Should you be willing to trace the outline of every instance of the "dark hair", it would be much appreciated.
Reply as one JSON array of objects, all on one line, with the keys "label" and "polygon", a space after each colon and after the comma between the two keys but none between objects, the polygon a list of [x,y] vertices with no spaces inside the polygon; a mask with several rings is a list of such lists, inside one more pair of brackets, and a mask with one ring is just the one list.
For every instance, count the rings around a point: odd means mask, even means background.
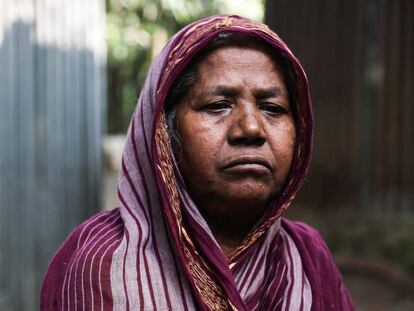
[{"label": "dark hair", "polygon": [[177,130],[176,115],[178,105],[197,81],[197,72],[199,65],[209,53],[219,48],[228,46],[247,47],[254,47],[264,51],[266,54],[270,55],[275,62],[280,66],[284,75],[284,78],[288,91],[290,103],[295,122],[297,115],[296,91],[294,74],[291,69],[291,63],[284,55],[276,51],[275,48],[268,43],[258,38],[253,36],[235,32],[225,32],[220,34],[206,45],[190,62],[179,76],[173,83],[166,98],[164,108],[166,116],[167,128],[168,134],[170,138],[173,150],[180,146],[180,138]]}]

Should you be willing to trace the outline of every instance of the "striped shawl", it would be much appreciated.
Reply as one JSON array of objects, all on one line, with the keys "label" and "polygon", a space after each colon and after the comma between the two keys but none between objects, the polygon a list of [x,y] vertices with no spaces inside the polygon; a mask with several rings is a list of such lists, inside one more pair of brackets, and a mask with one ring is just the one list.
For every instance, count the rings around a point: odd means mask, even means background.
[{"label": "striped shawl", "polygon": [[[96,215],[79,226],[64,243],[53,258],[43,282],[41,300],[41,311],[132,310],[353,310],[352,303],[326,246],[317,232],[304,224],[287,221],[281,217],[303,182],[310,160],[312,145],[312,114],[306,76],[299,62],[279,37],[264,25],[236,16],[221,15],[204,19],[189,25],[173,37],[153,63],[137,104],[129,129],[118,181],[119,208]],[[245,33],[267,42],[288,59],[295,79],[297,99],[296,143],[291,173],[282,193],[266,214],[229,258],[225,258],[206,223],[188,194],[174,162],[166,129],[163,104],[172,83],[192,58],[213,38],[223,31]]]}]

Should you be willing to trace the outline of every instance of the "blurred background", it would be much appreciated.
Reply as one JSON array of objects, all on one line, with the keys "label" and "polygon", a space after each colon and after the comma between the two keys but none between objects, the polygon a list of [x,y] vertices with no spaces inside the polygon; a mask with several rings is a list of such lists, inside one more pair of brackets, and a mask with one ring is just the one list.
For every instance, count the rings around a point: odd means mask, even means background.
[{"label": "blurred background", "polygon": [[72,230],[85,219],[100,210],[117,207],[116,177],[122,151],[125,132],[151,61],[171,36],[189,22],[215,13],[235,13],[265,22],[283,38],[302,62],[309,77],[316,121],[314,157],[308,178],[287,216],[310,223],[321,232],[331,249],[359,311],[414,310],[414,105],[414,2],[410,0],[251,0],[247,1],[203,0],[0,0],[0,225],[0,311],[37,310],[40,283],[49,261],[58,247]]}]

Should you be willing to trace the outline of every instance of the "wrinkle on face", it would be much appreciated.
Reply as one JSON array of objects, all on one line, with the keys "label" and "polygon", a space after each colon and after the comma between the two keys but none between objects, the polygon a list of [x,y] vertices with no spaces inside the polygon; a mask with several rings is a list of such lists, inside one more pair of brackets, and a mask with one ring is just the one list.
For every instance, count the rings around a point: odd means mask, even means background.
[{"label": "wrinkle on face", "polygon": [[[216,49],[209,53],[198,65],[196,83],[179,104],[177,110],[178,131],[182,139],[182,155],[179,168],[192,198],[209,225],[220,245],[228,244],[235,245],[241,241],[271,202],[275,201],[286,181],[291,166],[296,132],[283,72],[271,56],[262,50],[254,47],[233,47],[229,46]],[[246,161],[246,157],[254,162],[235,164],[227,168],[228,161]],[[264,167],[261,163],[254,163],[256,158],[268,165]],[[275,111],[267,109],[277,107]]]}]

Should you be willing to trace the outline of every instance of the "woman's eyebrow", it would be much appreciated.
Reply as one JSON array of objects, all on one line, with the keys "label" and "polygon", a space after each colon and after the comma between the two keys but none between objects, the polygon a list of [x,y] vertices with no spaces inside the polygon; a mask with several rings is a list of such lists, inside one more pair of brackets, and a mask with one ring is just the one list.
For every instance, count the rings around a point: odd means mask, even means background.
[{"label": "woman's eyebrow", "polygon": [[[259,99],[272,98],[283,97],[287,99],[290,97],[288,95],[285,91],[278,87],[272,87],[268,88],[258,88],[253,91],[254,96]],[[239,88],[227,86],[219,85],[208,91],[206,95],[212,96],[216,96],[233,97],[237,96],[240,92]]]},{"label": "woman's eyebrow", "polygon": [[240,93],[240,91],[238,88],[234,87],[219,85],[208,91],[207,94],[211,96],[219,96],[230,97],[234,97]]},{"label": "woman's eyebrow", "polygon": [[278,87],[270,87],[272,88],[268,88],[258,89],[254,91],[254,95],[255,97],[260,99],[271,98],[283,97],[287,99],[289,98],[288,94],[285,91]]}]

